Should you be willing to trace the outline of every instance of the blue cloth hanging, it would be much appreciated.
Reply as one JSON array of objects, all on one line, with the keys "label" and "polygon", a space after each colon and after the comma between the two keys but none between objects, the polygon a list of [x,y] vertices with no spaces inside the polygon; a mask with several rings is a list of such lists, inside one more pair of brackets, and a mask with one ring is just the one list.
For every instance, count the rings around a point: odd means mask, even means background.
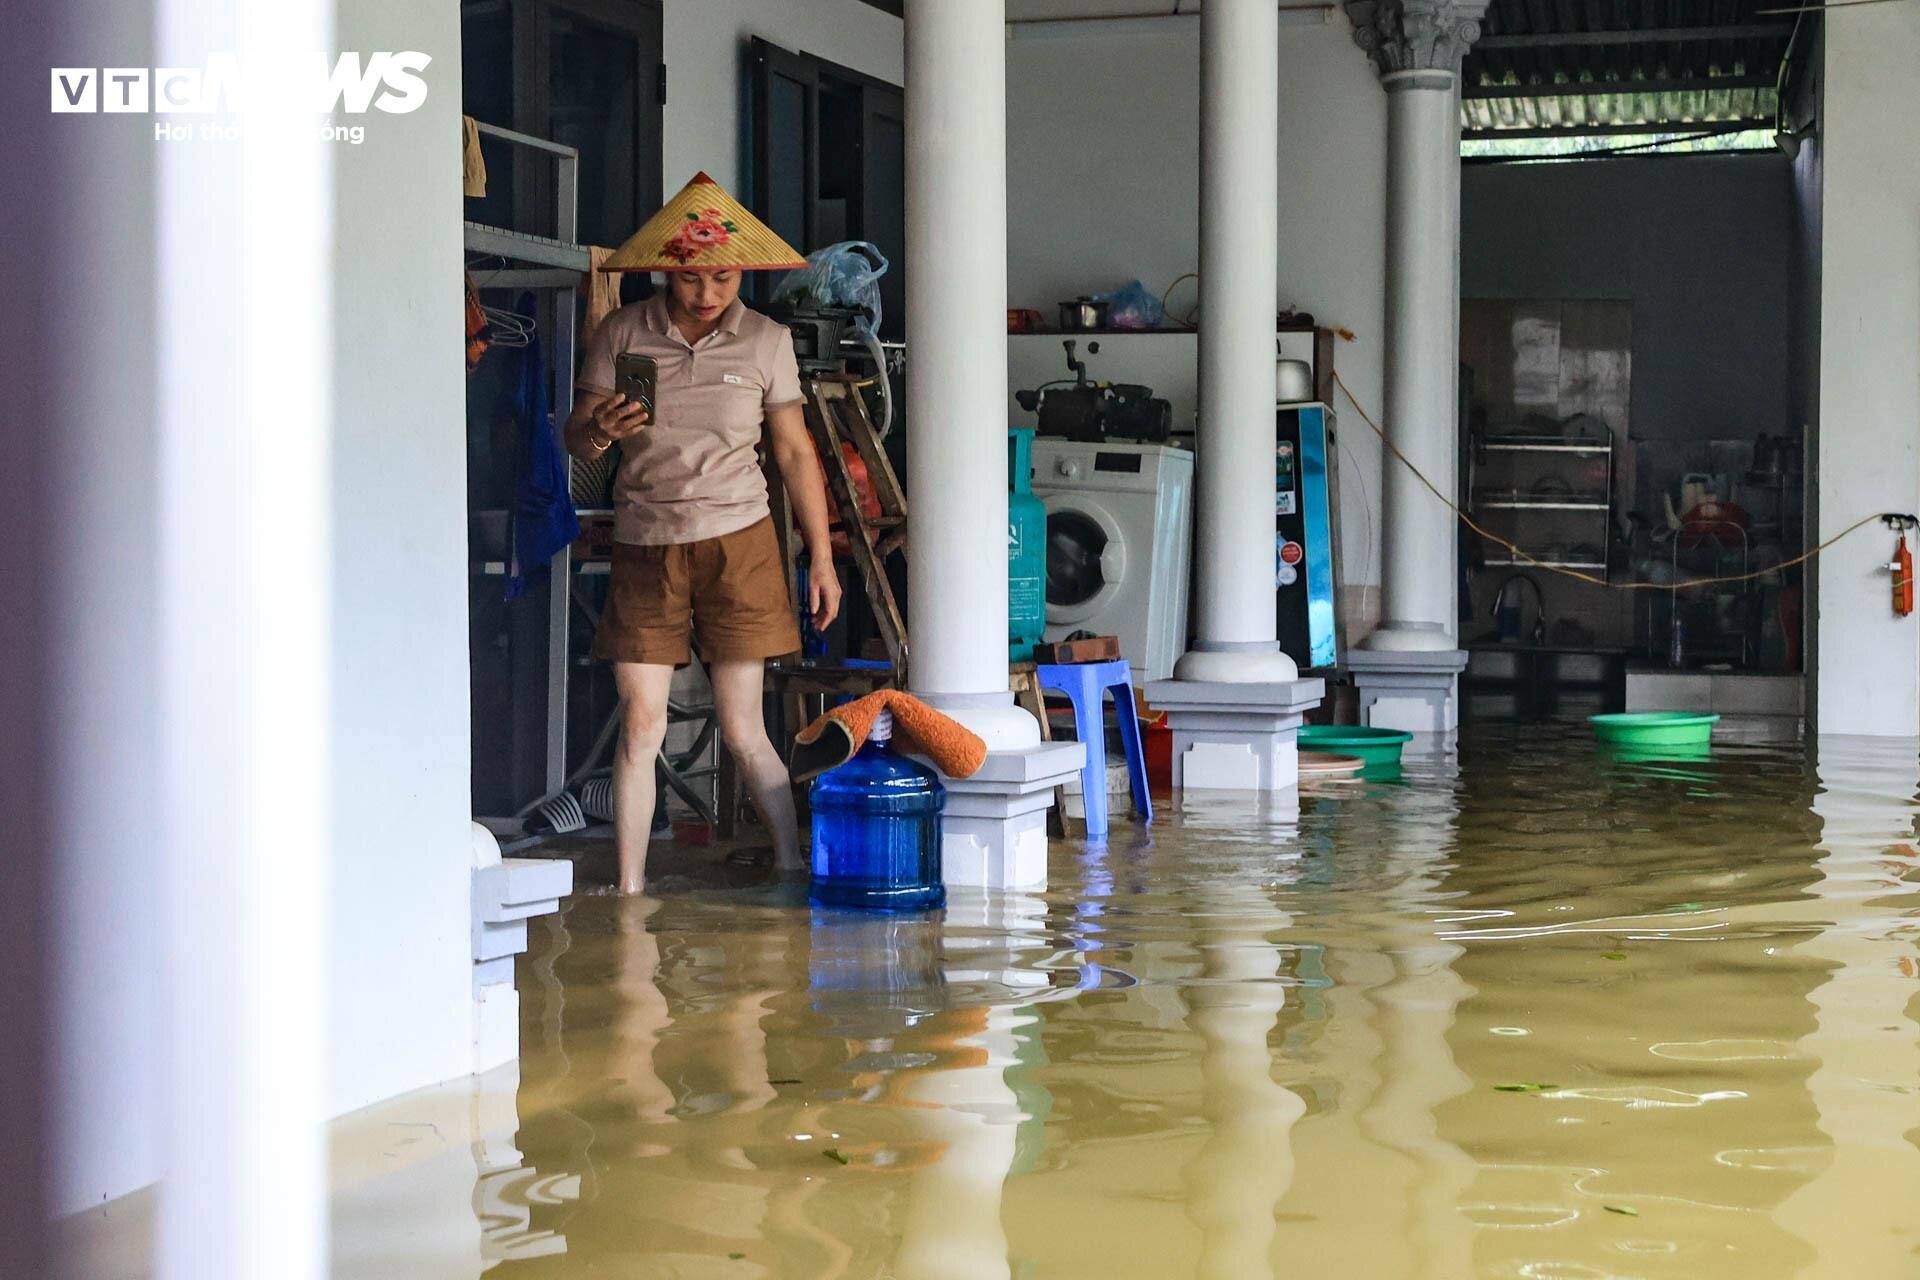
[{"label": "blue cloth hanging", "polygon": [[[570,493],[568,459],[552,428],[542,348],[536,333],[524,349],[515,400],[516,418],[520,427],[521,458],[515,485],[511,549],[505,591],[506,600],[515,600],[547,575],[552,557],[579,537],[581,530]],[[534,313],[533,294],[522,293],[517,309],[522,315]]]}]

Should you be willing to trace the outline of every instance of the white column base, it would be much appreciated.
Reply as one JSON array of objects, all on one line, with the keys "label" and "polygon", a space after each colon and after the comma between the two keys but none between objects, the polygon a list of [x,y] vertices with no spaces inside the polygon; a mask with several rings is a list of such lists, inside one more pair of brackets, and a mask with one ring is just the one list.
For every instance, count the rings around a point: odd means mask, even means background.
[{"label": "white column base", "polygon": [[1209,683],[1260,684],[1293,682],[1298,678],[1298,665],[1275,644],[1271,648],[1192,649],[1176,661],[1172,677],[1178,681]]},{"label": "white column base", "polygon": [[1319,705],[1324,695],[1324,681],[1312,679],[1254,683],[1176,679],[1149,683],[1145,690],[1149,705],[1167,712],[1172,733],[1172,780],[1175,790],[1283,791],[1298,785],[1296,734],[1305,712]]},{"label": "white column base", "polygon": [[1040,889],[1047,884],[1048,843],[1045,816],[1053,801],[1053,788],[1076,776],[1086,760],[1082,744],[1064,741],[1009,751],[991,750],[980,770],[968,779],[941,778],[948,794],[942,821],[942,880],[950,887],[1006,889]]},{"label": "white column base", "polygon": [[476,822],[472,829],[473,873],[471,885],[474,1020],[473,1024],[474,1072],[485,1071],[517,1058],[519,1050],[518,996],[513,984],[514,957],[528,948],[527,920],[559,910],[559,900],[572,892],[572,863],[564,859],[500,858],[496,839]]},{"label": "white column base", "polygon": [[1457,644],[1442,623],[1387,621],[1361,641],[1358,651],[1408,653],[1426,653],[1449,652],[1457,649]]},{"label": "white column base", "polygon": [[1458,728],[1458,674],[1465,668],[1468,655],[1463,650],[1397,650],[1372,648],[1350,650],[1347,660],[1359,694],[1359,722],[1364,725],[1420,733],[1452,733]]},{"label": "white column base", "polygon": [[1031,713],[1016,704],[1011,693],[952,694],[913,690],[916,697],[960,723],[983,739],[990,752],[1023,750],[1037,746],[1041,741],[1038,722]]}]

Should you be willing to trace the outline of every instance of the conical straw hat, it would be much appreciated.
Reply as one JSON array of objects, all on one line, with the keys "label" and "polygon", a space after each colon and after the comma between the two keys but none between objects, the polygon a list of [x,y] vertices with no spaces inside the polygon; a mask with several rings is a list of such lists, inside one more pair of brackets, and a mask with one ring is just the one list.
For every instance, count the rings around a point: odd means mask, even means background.
[{"label": "conical straw hat", "polygon": [[807,265],[805,259],[704,172],[700,173],[607,259],[600,269],[606,272],[794,269]]}]

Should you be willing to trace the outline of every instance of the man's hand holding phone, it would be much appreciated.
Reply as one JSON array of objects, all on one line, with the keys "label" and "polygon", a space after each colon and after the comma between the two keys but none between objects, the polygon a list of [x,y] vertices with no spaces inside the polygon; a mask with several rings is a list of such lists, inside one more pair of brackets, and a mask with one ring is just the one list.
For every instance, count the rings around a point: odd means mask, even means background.
[{"label": "man's hand holding phone", "polygon": [[650,422],[650,415],[643,404],[629,399],[623,394],[616,394],[595,404],[592,410],[593,431],[608,442],[617,442],[637,434]]}]

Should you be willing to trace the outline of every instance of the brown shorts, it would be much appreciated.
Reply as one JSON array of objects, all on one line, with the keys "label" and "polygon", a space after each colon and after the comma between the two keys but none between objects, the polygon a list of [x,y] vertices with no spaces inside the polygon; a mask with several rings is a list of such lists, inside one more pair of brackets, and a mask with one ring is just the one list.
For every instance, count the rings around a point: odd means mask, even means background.
[{"label": "brown shorts", "polygon": [[798,651],[800,639],[786,576],[770,517],[748,527],[717,537],[690,543],[658,545],[614,544],[609,596],[592,646],[595,659],[676,666],[688,662],[690,630],[703,661],[768,658]]}]

